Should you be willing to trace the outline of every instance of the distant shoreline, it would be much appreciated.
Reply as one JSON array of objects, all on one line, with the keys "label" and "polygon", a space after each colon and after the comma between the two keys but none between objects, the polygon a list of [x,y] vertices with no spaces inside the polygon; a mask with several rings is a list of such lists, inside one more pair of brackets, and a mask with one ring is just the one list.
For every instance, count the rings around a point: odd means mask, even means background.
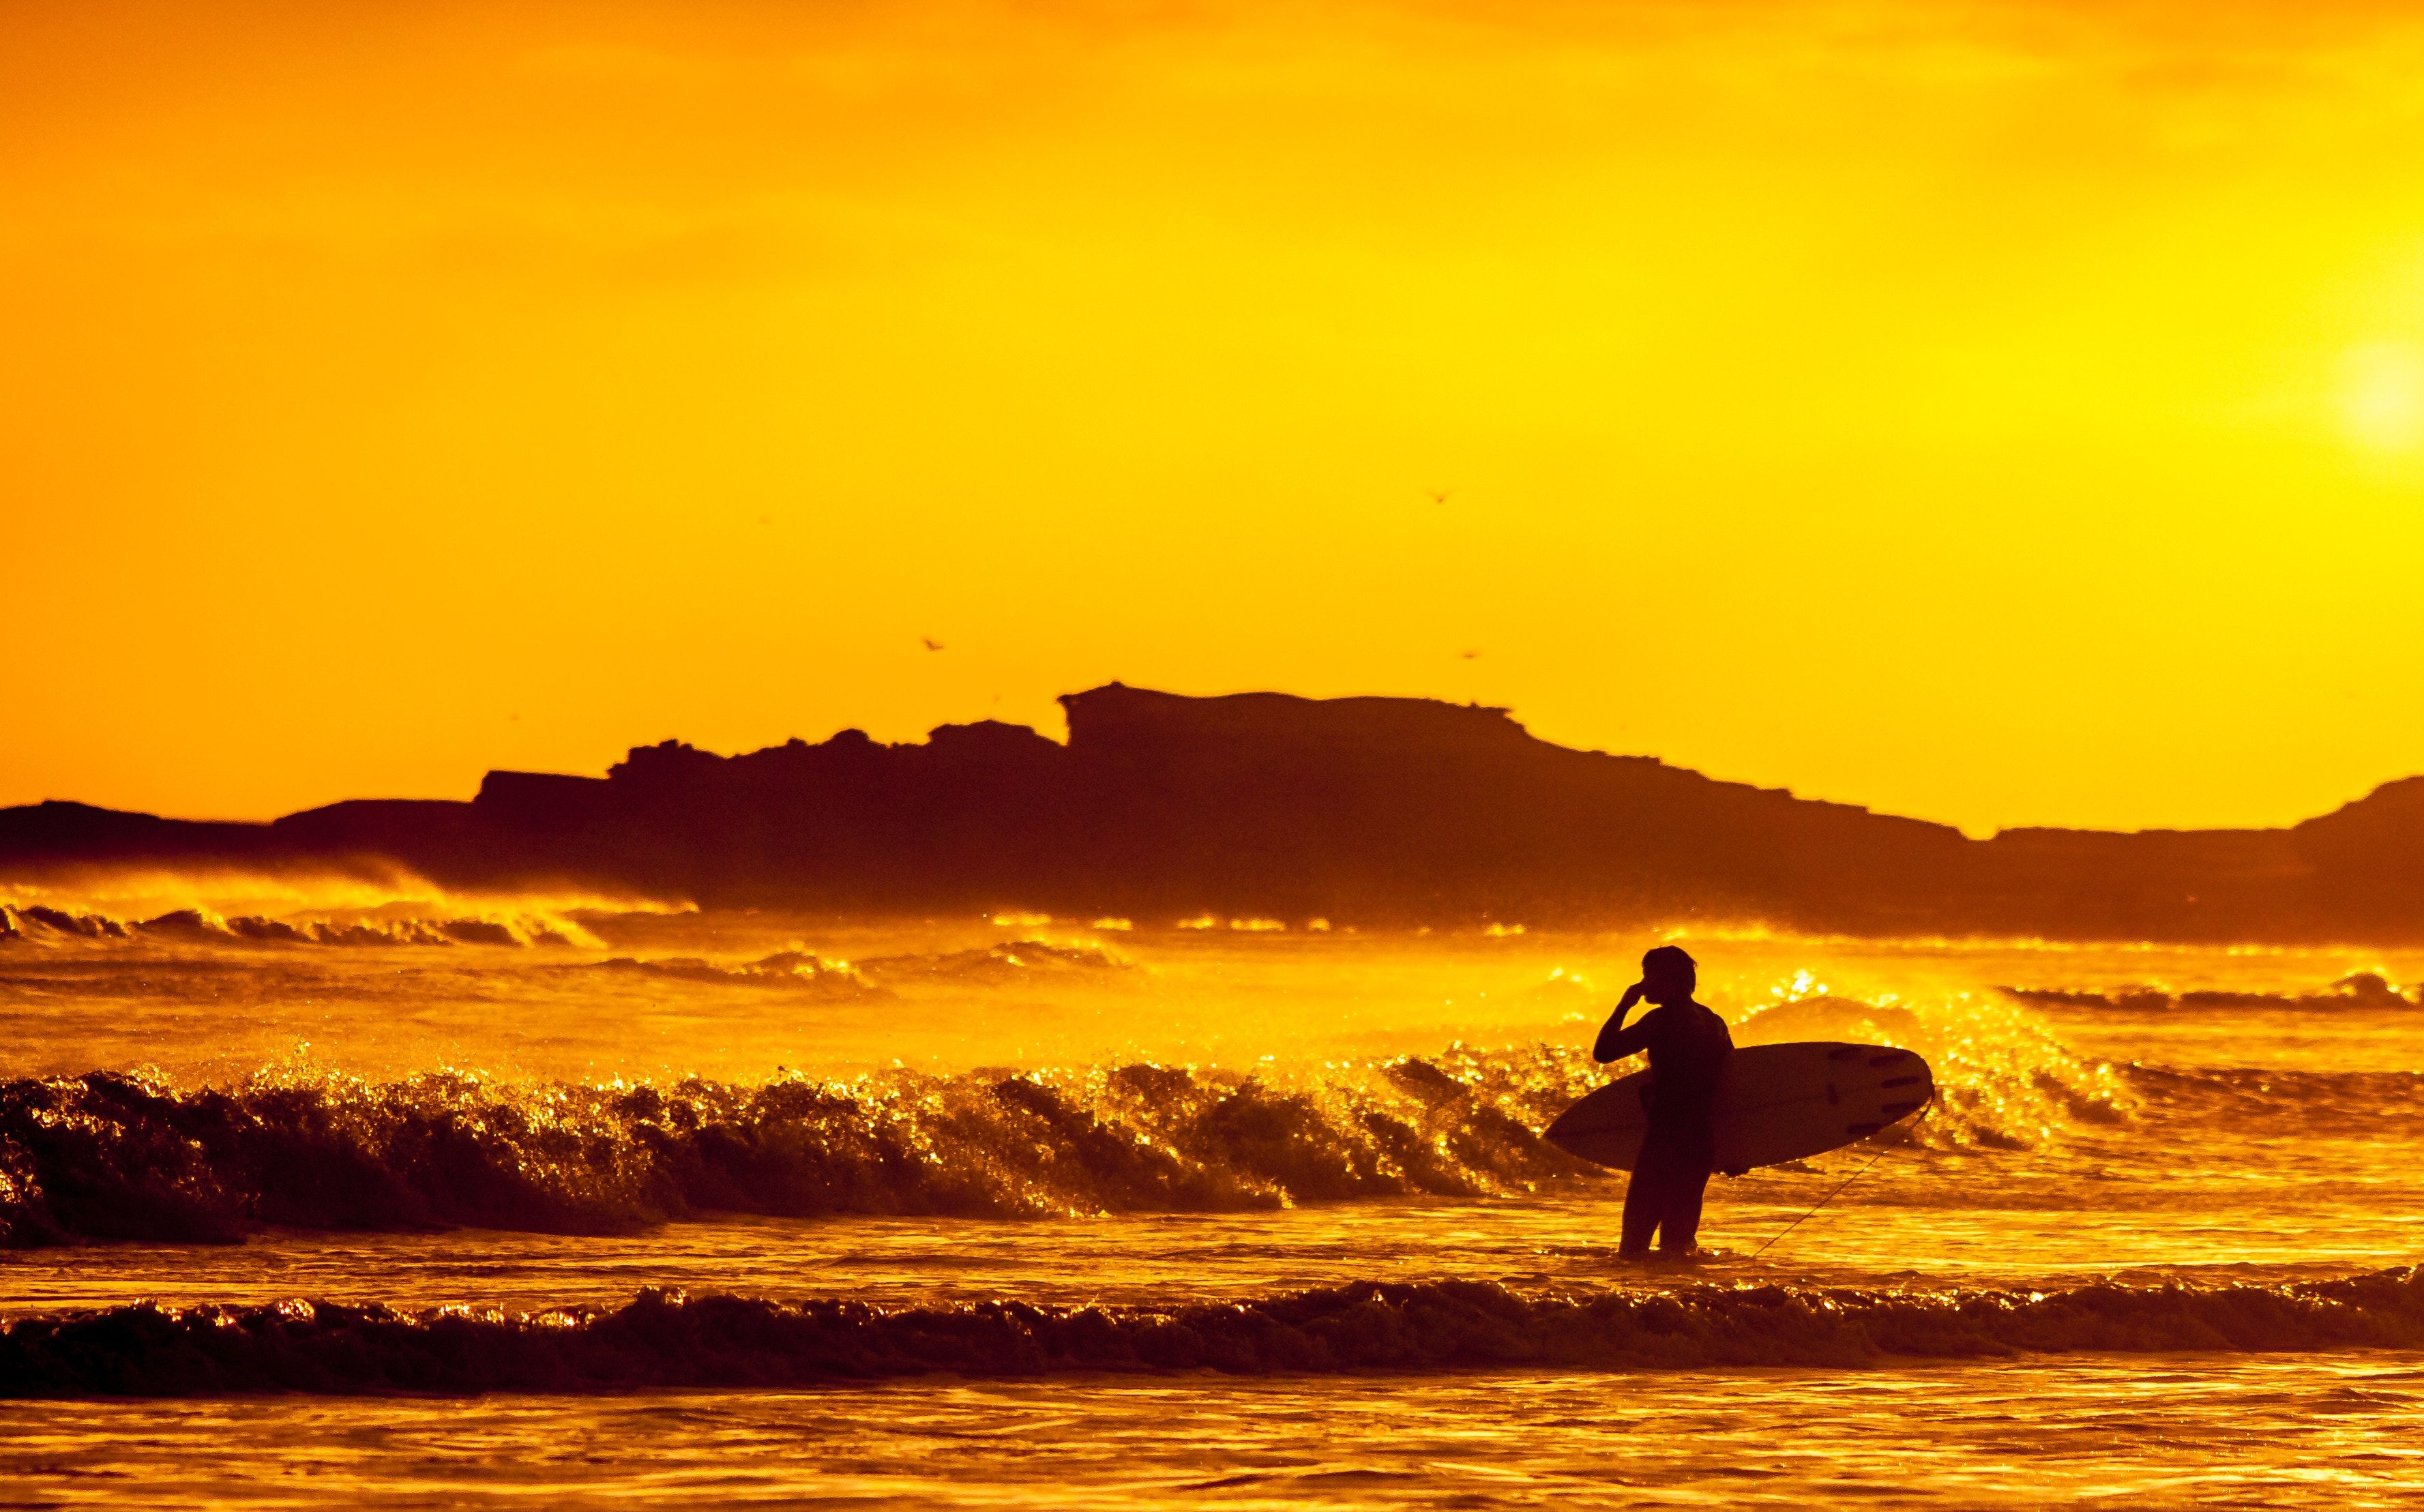
[{"label": "distant shoreline", "polygon": [[1067,696],[1068,743],[998,722],[939,726],[925,742],[882,745],[856,730],[727,757],[675,742],[636,748],[603,778],[493,771],[472,801],[354,800],[261,823],[183,820],[56,802],[0,810],[0,884],[143,869],[417,878],[440,887],[479,891],[562,890],[728,907],[790,907],[870,915],[1009,909],[1083,916],[1336,919],[1376,928],[1523,923],[1537,928],[1622,928],[1656,922],[1751,923],[1814,934],[2381,945],[2424,943],[2424,777],[2386,783],[2364,799],[2287,829],[2118,832],[2030,828],[1973,840],[1954,827],[1702,776],[1651,758],[1577,751],[1536,740],[1502,709],[1406,698],[1310,699],[1272,692],[1191,698],[1113,684]]}]

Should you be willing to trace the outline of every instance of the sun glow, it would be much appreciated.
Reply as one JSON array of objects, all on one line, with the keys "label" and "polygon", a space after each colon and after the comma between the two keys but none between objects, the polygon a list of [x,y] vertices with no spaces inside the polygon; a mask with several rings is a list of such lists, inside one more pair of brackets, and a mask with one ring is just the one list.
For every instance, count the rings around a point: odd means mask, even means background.
[{"label": "sun glow", "polygon": [[2342,404],[2344,422],[2351,438],[2370,451],[2386,454],[2409,454],[2424,445],[2424,346],[2407,341],[2380,341],[2356,348],[2346,357]]},{"label": "sun glow", "polygon": [[[2424,163],[2424,36],[2385,8],[1783,3],[1716,7],[1230,0],[1169,8],[895,0],[869,6],[353,7],[94,4],[14,9],[0,46],[1,605],[61,669],[11,689],[0,804],[63,797],[203,817],[262,817],[350,796],[465,796],[489,767],[591,772],[665,735],[730,752],[856,725],[885,740],[988,716],[1058,730],[1054,695],[1112,679],[1187,692],[1391,692],[1507,705],[1541,736],[1958,823],[2212,824],[2294,821],[2413,769],[2424,741],[2424,674],[2402,620],[2424,511],[2382,508],[2380,459],[2424,453],[2412,270]],[[2260,761],[2211,735],[2218,721],[2270,732]],[[2388,713],[2336,718],[2358,688]]]}]

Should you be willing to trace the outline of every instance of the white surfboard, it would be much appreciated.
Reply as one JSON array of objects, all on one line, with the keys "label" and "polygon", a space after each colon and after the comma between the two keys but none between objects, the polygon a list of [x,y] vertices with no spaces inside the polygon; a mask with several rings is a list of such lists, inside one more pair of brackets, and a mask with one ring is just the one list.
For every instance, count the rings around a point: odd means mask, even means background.
[{"label": "white surfboard", "polygon": [[[1732,1052],[1717,1103],[1715,1169],[1732,1172],[1805,1158],[1867,1138],[1916,1113],[1935,1096],[1932,1074],[1922,1057],[1890,1046],[1824,1042],[1805,1042],[1743,1047]],[[1577,1157],[1619,1170],[1633,1170],[1648,1122],[1643,1101],[1650,1073],[1634,1073],[1582,1098],[1557,1118],[1544,1134],[1549,1141]]]}]

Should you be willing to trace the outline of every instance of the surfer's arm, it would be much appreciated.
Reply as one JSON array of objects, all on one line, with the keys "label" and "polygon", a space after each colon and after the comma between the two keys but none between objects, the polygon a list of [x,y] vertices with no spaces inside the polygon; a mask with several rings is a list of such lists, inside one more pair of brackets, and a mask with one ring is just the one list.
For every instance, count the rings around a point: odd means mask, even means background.
[{"label": "surfer's arm", "polygon": [[1627,1030],[1622,1024],[1626,1015],[1638,1001],[1643,989],[1637,982],[1627,990],[1617,1008],[1598,1036],[1593,1051],[1595,1061],[1605,1063],[1630,1057],[1647,1048],[1646,1016],[1643,1024]]}]

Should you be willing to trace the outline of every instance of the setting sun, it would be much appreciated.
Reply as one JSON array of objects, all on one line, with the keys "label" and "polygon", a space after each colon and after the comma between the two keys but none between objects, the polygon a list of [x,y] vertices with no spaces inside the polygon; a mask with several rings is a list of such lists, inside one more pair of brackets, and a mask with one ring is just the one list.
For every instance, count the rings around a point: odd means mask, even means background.
[{"label": "setting sun", "polygon": [[2405,342],[2380,342],[2351,352],[2344,398],[2346,421],[2352,437],[2365,447],[2383,454],[2408,454],[2424,442],[2424,346]]},{"label": "setting sun", "polygon": [[[733,750],[860,724],[889,740],[987,715],[1053,725],[1053,695],[1111,677],[1197,692],[1396,692],[1507,705],[1542,735],[1965,825],[2276,823],[2319,812],[2416,765],[2424,693],[2400,610],[2424,534],[2424,476],[2348,464],[2411,447],[2424,142],[2412,110],[2424,38],[2391,9],[2001,5],[1463,6],[1425,2],[1300,8],[780,7],[21,8],[0,56],[0,305],[17,358],[0,378],[11,535],[0,589],[69,674],[27,678],[15,717],[44,734],[0,748],[0,792],[249,818],[353,793],[462,797],[491,764],[597,771],[630,741],[674,734]],[[2278,600],[2299,611],[2258,630],[2231,606]]]}]

